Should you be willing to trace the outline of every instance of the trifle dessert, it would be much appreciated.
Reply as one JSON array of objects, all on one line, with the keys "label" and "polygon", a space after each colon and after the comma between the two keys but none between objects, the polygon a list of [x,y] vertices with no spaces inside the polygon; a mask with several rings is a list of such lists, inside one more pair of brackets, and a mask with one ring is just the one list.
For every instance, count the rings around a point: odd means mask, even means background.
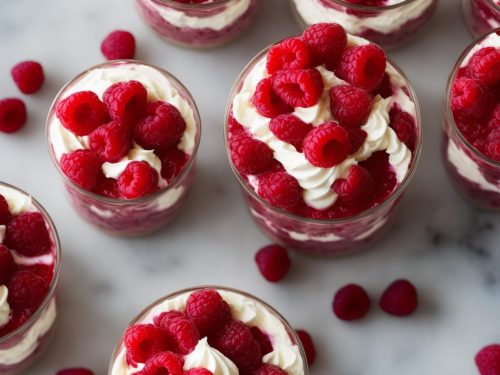
[{"label": "trifle dessert", "polygon": [[243,33],[252,23],[257,13],[260,0],[135,0],[138,11],[146,23],[163,38],[169,41],[183,46],[199,48],[207,48],[221,45],[226,43]]},{"label": "trifle dessert", "polygon": [[386,55],[380,47],[364,39],[346,34],[341,25],[324,23],[311,26],[300,36],[287,39],[267,48],[255,57],[238,78],[230,96],[227,113],[226,146],[231,164],[242,187],[252,215],[258,224],[271,238],[279,243],[312,253],[337,254],[358,249],[375,241],[388,229],[399,197],[406,187],[414,171],[420,151],[420,116],[416,97],[407,79],[396,66],[386,61]]},{"label": "trifle dessert", "polygon": [[108,375],[157,375],[162,374],[179,375],[308,375],[308,370],[306,357],[298,336],[282,316],[271,307],[253,296],[237,290],[220,287],[201,287],[180,291],[169,295],[147,307],[130,325],[116,347],[110,365]]},{"label": "trifle dessert", "polygon": [[46,348],[51,337],[56,316],[56,290],[59,272],[60,246],[56,230],[46,211],[28,194],[10,185],[0,183],[0,374],[19,374],[36,359]]},{"label": "trifle dessert", "polygon": [[200,139],[200,119],[195,103],[187,90],[171,75],[160,68],[133,60],[121,60],[107,63],[94,67],[81,74],[65,86],[57,96],[49,112],[46,131],[52,157],[64,180],[66,189],[77,212],[88,221],[111,233],[126,235],[136,235],[152,231],[164,225],[176,216],[186,198],[193,179],[195,158]]},{"label": "trifle dessert", "polygon": [[496,28],[500,27],[500,0],[463,0],[463,8],[465,21],[471,33],[476,37],[484,34]]},{"label": "trifle dessert", "polygon": [[405,43],[418,33],[430,20],[437,7],[437,0],[290,0],[300,23],[305,27],[322,22],[337,22],[343,25],[348,33],[368,39],[386,48],[392,48]]},{"label": "trifle dessert", "polygon": [[472,43],[459,58],[449,79],[445,95],[445,110],[444,133],[442,145],[442,153],[446,168],[454,185],[459,192],[470,201],[482,207],[495,210],[500,210],[500,34],[500,28]]}]

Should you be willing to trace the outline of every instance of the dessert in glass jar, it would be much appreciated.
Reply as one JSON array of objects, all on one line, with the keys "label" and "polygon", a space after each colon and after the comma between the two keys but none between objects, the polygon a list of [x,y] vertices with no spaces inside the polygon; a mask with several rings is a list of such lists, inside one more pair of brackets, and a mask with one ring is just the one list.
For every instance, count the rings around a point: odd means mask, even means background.
[{"label": "dessert in glass jar", "polygon": [[344,27],[348,33],[368,39],[386,48],[392,48],[403,44],[419,33],[430,20],[437,7],[437,0],[291,0],[294,11],[300,23],[306,27],[313,24],[323,22],[338,22]]},{"label": "dessert in glass jar", "polygon": [[398,201],[413,175],[421,150],[421,130],[419,109],[416,97],[407,79],[395,65],[386,61],[384,50],[367,40],[346,34],[339,24],[323,24],[311,25],[301,37],[292,37],[267,48],[255,57],[236,80],[228,103],[225,134],[228,156],[252,215],[261,229],[278,243],[310,253],[333,255],[352,252],[375,242],[388,228],[393,218]]},{"label": "dessert in glass jar", "polygon": [[500,28],[473,42],[459,58],[450,76],[445,93],[445,114],[442,145],[442,156],[451,181],[457,190],[468,200],[481,207],[494,210],[500,210],[500,52]]},{"label": "dessert in glass jar", "polygon": [[477,37],[486,33],[496,28],[500,27],[500,0],[463,0],[463,8],[465,21],[470,32]]},{"label": "dessert in glass jar", "polygon": [[60,244],[55,227],[49,216],[42,206],[28,194],[8,184],[0,183],[0,374],[11,375],[20,373],[42,354],[48,344],[53,332],[53,328],[56,317],[56,290],[59,276]]},{"label": "dessert in glass jar", "polygon": [[257,13],[260,0],[135,0],[138,11],[146,23],[162,37],[168,41],[187,47],[204,48],[214,47],[227,43],[241,34],[251,25]]},{"label": "dessert in glass jar", "polygon": [[190,375],[250,374],[261,375],[308,375],[307,362],[303,348],[296,333],[279,313],[266,303],[247,293],[233,289],[221,287],[199,287],[179,291],[163,298],[150,305],[133,320],[116,347],[108,370],[109,375],[149,374]]},{"label": "dessert in glass jar", "polygon": [[185,87],[170,74],[158,67],[132,60],[118,60],[99,65],[84,72],[67,84],[57,96],[49,112],[46,129],[47,138],[52,158],[61,175],[73,206],[84,219],[113,234],[126,235],[137,235],[155,230],[165,225],[178,214],[186,199],[193,180],[196,153],[200,140],[200,118],[193,99]]}]

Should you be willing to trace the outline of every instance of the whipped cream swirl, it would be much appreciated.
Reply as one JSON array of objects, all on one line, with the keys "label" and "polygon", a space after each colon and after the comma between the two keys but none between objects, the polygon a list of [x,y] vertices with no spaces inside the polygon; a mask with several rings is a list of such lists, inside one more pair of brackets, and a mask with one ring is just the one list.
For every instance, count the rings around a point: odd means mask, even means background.
[{"label": "whipped cream swirl", "polygon": [[184,358],[184,369],[187,370],[197,368],[205,368],[212,372],[213,375],[238,375],[239,371],[235,364],[220,352],[212,347],[208,344],[208,340],[206,337],[200,340],[194,350]]}]

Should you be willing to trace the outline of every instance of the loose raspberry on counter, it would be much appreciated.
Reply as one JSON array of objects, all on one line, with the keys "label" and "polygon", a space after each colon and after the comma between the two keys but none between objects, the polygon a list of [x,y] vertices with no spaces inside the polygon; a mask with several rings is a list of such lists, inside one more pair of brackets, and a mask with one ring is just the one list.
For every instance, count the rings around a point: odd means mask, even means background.
[{"label": "loose raspberry on counter", "polygon": [[334,297],[333,304],[333,311],[338,318],[345,321],[352,321],[362,319],[367,313],[371,305],[371,302],[369,297],[365,290],[360,286],[355,284],[349,284],[338,290]]},{"label": "loose raspberry on counter", "polygon": [[169,183],[170,183],[181,173],[188,161],[189,157],[186,153],[174,146],[169,148],[165,150],[156,151],[156,155],[158,156],[161,161],[162,165],[161,174],[164,179]]},{"label": "loose raspberry on counter", "polygon": [[296,116],[292,114],[282,114],[272,119],[269,125],[270,129],[276,137],[284,142],[291,144],[295,147],[298,152],[302,152],[302,147],[303,141],[307,134],[312,130],[312,126],[306,123]]},{"label": "loose raspberry on counter", "polygon": [[485,84],[490,85],[497,83],[500,79],[500,49],[493,47],[485,47],[474,53],[469,61],[468,68],[472,76]]},{"label": "loose raspberry on counter", "polygon": [[165,313],[160,315],[157,321],[159,327],[163,329],[172,337],[176,344],[176,352],[185,355],[189,354],[196,346],[200,338],[200,336],[195,324],[189,319],[180,314],[181,315]]},{"label": "loose raspberry on counter", "polygon": [[254,339],[259,343],[259,346],[261,350],[262,356],[264,356],[269,353],[273,352],[273,347],[268,335],[261,331],[258,327],[254,326],[255,327],[250,327],[250,330]]},{"label": "loose raspberry on counter", "polygon": [[194,368],[196,369],[191,369],[184,372],[184,375],[212,375],[214,374],[210,371],[204,368]]},{"label": "loose raspberry on counter", "polygon": [[118,177],[118,187],[121,195],[128,199],[133,199],[142,197],[151,194],[157,190],[159,177],[157,171],[144,161],[134,161],[129,163],[123,173]]},{"label": "loose raspberry on counter", "polygon": [[6,285],[15,271],[16,269],[16,265],[13,258],[12,254],[6,246],[0,244],[0,285]]},{"label": "loose raspberry on counter", "polygon": [[108,115],[104,104],[94,92],[90,91],[81,91],[73,94],[58,103],[56,109],[56,115],[64,127],[73,133],[78,136],[84,136],[90,133],[108,120]]},{"label": "loose raspberry on counter", "polygon": [[313,60],[316,65],[323,64],[330,66],[334,66],[339,60],[347,44],[347,34],[341,25],[332,23],[319,23],[309,27],[304,31],[303,36],[304,39],[310,48]]},{"label": "loose raspberry on counter", "polygon": [[144,363],[157,354],[163,352],[168,351],[172,349],[172,344],[171,340],[163,330],[151,324],[137,324],[128,328],[124,336],[124,342],[127,352],[127,358],[136,363]]},{"label": "loose raspberry on counter", "polygon": [[27,114],[26,107],[23,101],[19,99],[15,98],[6,98],[0,100],[0,132],[9,133],[13,133],[19,130],[26,124],[27,120]]},{"label": "loose raspberry on counter", "polygon": [[353,204],[362,205],[371,202],[375,194],[375,185],[374,180],[367,170],[357,165],[354,165],[349,168],[347,179],[338,179],[334,182],[333,187],[334,190],[345,202]]},{"label": "loose raspberry on counter", "polygon": [[275,94],[287,105],[293,107],[302,107],[307,108],[316,105],[323,94],[324,86],[322,77],[318,70],[313,68],[311,69],[306,69],[279,71],[272,75],[272,87]]},{"label": "loose raspberry on counter", "polygon": [[94,374],[91,370],[83,368],[69,368],[71,369],[66,369],[58,371],[56,374],[57,375],[94,375]]},{"label": "loose raspberry on counter", "polygon": [[481,375],[500,375],[500,344],[494,344],[485,347],[478,352],[475,358],[475,362]]},{"label": "loose raspberry on counter", "polygon": [[32,257],[47,254],[51,251],[52,244],[45,220],[43,216],[40,212],[23,212],[10,220],[6,227],[6,232],[4,245],[22,255]]},{"label": "loose raspberry on counter", "polygon": [[42,86],[45,79],[43,69],[41,64],[35,61],[24,61],[17,64],[12,68],[11,73],[13,79],[20,91],[25,94],[31,94],[37,92]]},{"label": "loose raspberry on counter", "polygon": [[93,190],[96,186],[102,174],[102,170],[101,167],[102,163],[94,152],[90,150],[77,150],[66,154],[61,157],[60,164],[62,170],[69,179],[78,186],[87,190]]},{"label": "loose raspberry on counter", "polygon": [[10,212],[8,203],[3,195],[0,194],[0,225],[4,225],[7,224],[11,217],[11,213]]},{"label": "loose raspberry on counter", "polygon": [[298,335],[304,349],[306,356],[309,367],[310,366],[315,362],[316,356],[316,351],[314,343],[311,336],[307,331],[299,329],[300,330],[296,330],[297,335]]},{"label": "loose raspberry on counter", "polygon": [[335,122],[330,122],[316,127],[305,137],[303,148],[304,154],[308,161],[315,166],[323,168],[329,168],[339,164],[346,159],[349,154],[351,147],[348,134],[346,130]]},{"label": "loose raspberry on counter", "polygon": [[211,289],[205,289],[194,292],[190,295],[187,300],[185,313],[195,324],[198,329],[201,336],[206,336],[211,334],[218,330],[231,321],[232,317],[229,305],[223,300],[219,293]]},{"label": "loose raspberry on counter", "polygon": [[276,206],[285,210],[289,210],[296,206],[299,202],[301,197],[301,189],[296,179],[285,172],[267,172],[260,175],[258,181],[258,194],[264,199],[274,206]]},{"label": "loose raspberry on counter", "polygon": [[489,114],[492,104],[492,98],[486,86],[478,80],[464,77],[456,79],[453,83],[451,91],[451,107],[454,115],[458,121],[475,122],[473,121],[485,119]]},{"label": "loose raspberry on counter", "polygon": [[255,106],[257,110],[261,115],[265,117],[272,118],[285,113],[290,113],[294,111],[293,107],[284,103],[277,95],[274,91],[272,81],[270,78],[265,78],[260,81],[257,86],[254,94],[252,98],[252,102]]},{"label": "loose raspberry on counter", "polygon": [[155,355],[147,361],[144,368],[140,373],[142,375],[159,375],[163,374],[168,375],[183,375],[183,362],[182,358],[175,354],[171,352],[164,352]]},{"label": "loose raspberry on counter", "polygon": [[131,146],[131,140],[129,135],[129,131],[127,126],[118,121],[113,121],[107,124],[102,125],[90,133],[89,138],[89,143],[90,149],[94,151],[100,158],[104,162],[116,163],[126,156]]},{"label": "loose raspberry on counter", "polygon": [[283,279],[289,271],[291,265],[291,261],[287,250],[281,246],[277,245],[270,245],[260,249],[255,256],[255,260],[261,273],[265,279],[271,282],[277,282]]},{"label": "loose raspberry on counter", "polygon": [[258,174],[266,171],[270,169],[274,159],[272,150],[264,143],[245,134],[232,136],[229,142],[229,146],[231,153],[231,157],[235,167],[240,173],[249,174]]},{"label": "loose raspberry on counter", "polygon": [[402,279],[392,282],[384,292],[379,303],[382,310],[391,315],[402,317],[408,316],[414,313],[418,305],[418,294],[414,285],[407,280]]},{"label": "loose raspberry on counter", "polygon": [[122,30],[115,30],[106,36],[106,37],[101,44],[101,51],[105,57],[109,60],[124,59],[133,59],[135,54],[136,44],[134,36],[130,32]]},{"label": "loose raspberry on counter", "polygon": [[129,81],[119,82],[112,85],[104,92],[103,100],[107,107],[110,115],[112,119],[120,121],[129,126],[135,123],[146,115],[147,107],[147,90],[139,81]]},{"label": "loose raspberry on counter", "polygon": [[32,273],[24,271],[20,271],[13,275],[8,285],[9,294],[8,295],[8,302],[11,308],[18,310],[27,310],[34,313],[42,303],[48,293],[50,288],[50,284]]},{"label": "loose raspberry on counter", "polygon": [[264,364],[256,370],[253,374],[254,375],[288,375],[288,373],[280,368],[276,366],[267,364]]},{"label": "loose raspberry on counter", "polygon": [[349,85],[344,85],[331,88],[329,92],[330,100],[330,105],[332,114],[343,126],[354,127],[362,125],[366,120],[371,112],[373,104],[373,99],[367,91],[357,87]]},{"label": "loose raspberry on counter", "polygon": [[298,69],[303,69],[310,66],[311,56],[308,45],[300,38],[292,38],[282,41],[282,42],[271,47],[268,53],[266,67],[268,72],[271,74],[281,70]]}]

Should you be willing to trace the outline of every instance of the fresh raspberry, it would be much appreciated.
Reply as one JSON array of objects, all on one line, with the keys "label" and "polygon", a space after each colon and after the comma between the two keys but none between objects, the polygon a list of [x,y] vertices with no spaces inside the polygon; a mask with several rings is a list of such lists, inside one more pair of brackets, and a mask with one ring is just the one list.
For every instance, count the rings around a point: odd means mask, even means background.
[{"label": "fresh raspberry", "polygon": [[393,90],[390,75],[386,72],[385,72],[381,81],[378,85],[371,93],[374,97],[378,95],[385,99],[393,95]]},{"label": "fresh raspberry", "polygon": [[124,59],[134,59],[136,45],[134,36],[130,32],[121,30],[115,30],[106,36],[106,37],[101,44],[101,51],[105,57],[109,60]]},{"label": "fresh raspberry", "polygon": [[101,167],[102,163],[94,152],[90,150],[78,150],[65,154],[61,157],[60,164],[62,170],[67,177],[74,183],[80,187],[87,190],[93,190],[96,186],[100,177],[103,173]]},{"label": "fresh raspberry", "polygon": [[259,82],[257,86],[254,94],[252,98],[252,102],[255,106],[257,110],[261,115],[265,117],[272,118],[285,113],[289,113],[293,112],[293,107],[286,104],[277,96],[273,89],[272,79],[268,78],[264,78]]},{"label": "fresh raspberry", "polygon": [[359,166],[367,170],[374,180],[375,192],[377,201],[383,201],[392,193],[397,185],[397,180],[396,175],[389,161],[389,155],[384,151],[379,151],[374,153],[366,160],[358,163]]},{"label": "fresh raspberry", "polygon": [[250,330],[247,326],[240,321],[233,321],[216,333],[211,339],[211,345],[212,345],[235,363],[241,372],[251,371],[259,367],[261,363],[262,356],[258,342],[254,339]]},{"label": "fresh raspberry", "polygon": [[195,324],[202,338],[218,330],[226,324],[232,319],[229,305],[223,300],[219,293],[211,289],[202,289],[191,294],[187,300],[185,313]]},{"label": "fresh raspberry", "polygon": [[135,123],[146,115],[147,107],[147,90],[139,81],[129,81],[119,82],[112,85],[104,92],[103,99],[107,107],[112,119],[120,121],[129,126]]},{"label": "fresh raspberry", "polygon": [[333,116],[344,126],[351,126],[353,127],[362,125],[368,117],[372,109],[373,103],[373,99],[367,91],[350,85],[343,85],[331,88],[329,92],[330,98],[330,105]]},{"label": "fresh raspberry", "polygon": [[24,61],[17,64],[12,68],[11,73],[13,79],[20,91],[25,94],[31,94],[36,92],[40,89],[43,84],[44,80],[44,74],[43,69],[41,64],[35,61]]},{"label": "fresh raspberry", "polygon": [[293,107],[311,107],[317,104],[323,93],[324,87],[322,77],[318,70],[314,69],[302,69],[300,70],[294,70],[280,71],[272,75],[272,87],[277,96],[287,105]]},{"label": "fresh raspberry", "polygon": [[468,69],[473,77],[488,85],[492,85],[496,83],[500,80],[500,50],[494,47],[485,47],[474,53],[469,62]]},{"label": "fresh raspberry", "polygon": [[376,88],[381,81],[384,75],[386,67],[386,56],[384,51],[379,47],[373,44],[368,44],[349,48],[343,53],[336,71],[338,77],[353,85],[364,89],[370,91]]},{"label": "fresh raspberry", "polygon": [[90,147],[100,158],[104,162],[116,163],[122,159],[128,152],[131,146],[131,140],[126,126],[117,121],[113,121],[107,124],[102,125],[89,134],[89,143]]},{"label": "fresh raspberry", "polygon": [[316,65],[325,64],[328,66],[333,66],[338,62],[347,44],[347,36],[345,30],[341,25],[333,23],[319,23],[311,26],[304,31],[303,36],[304,39],[310,48],[313,59]]},{"label": "fresh raspberry", "polygon": [[500,129],[500,103],[499,103],[497,104],[496,104],[488,121],[488,126],[492,129]]},{"label": "fresh raspberry", "polygon": [[124,171],[118,179],[118,187],[122,196],[128,199],[133,199],[142,197],[150,194],[156,191],[158,187],[158,181],[159,177],[157,171],[144,161],[134,161],[129,163]]},{"label": "fresh raspberry", "polygon": [[6,233],[4,243],[8,248],[26,256],[32,257],[46,254],[51,251],[52,244],[45,220],[42,214],[38,212],[24,212],[11,219],[6,227]]},{"label": "fresh raspberry", "polygon": [[356,153],[362,146],[364,143],[367,137],[367,133],[362,129],[358,127],[345,127],[346,132],[347,130],[350,147],[349,155]]},{"label": "fresh raspberry", "polygon": [[293,114],[282,114],[272,119],[269,125],[270,129],[277,138],[294,146],[298,152],[302,151],[303,140],[312,128],[312,127]]},{"label": "fresh raspberry", "polygon": [[178,146],[174,146],[165,150],[156,151],[156,155],[158,156],[162,163],[161,175],[168,183],[172,182],[182,171],[186,165],[189,159],[189,155],[176,147]]},{"label": "fresh raspberry", "polygon": [[335,122],[330,122],[316,127],[305,137],[303,148],[304,154],[308,161],[315,166],[323,168],[329,168],[339,164],[345,160],[349,154],[351,147],[349,140],[349,136],[346,130]]},{"label": "fresh raspberry", "polygon": [[311,336],[307,331],[298,329],[300,330],[296,330],[297,335],[298,335],[304,349],[306,356],[309,367],[313,364],[316,358],[316,351],[314,343]]},{"label": "fresh raspberry", "polygon": [[26,107],[23,101],[19,99],[15,98],[0,99],[0,132],[9,133],[13,133],[19,130],[26,124],[27,120],[27,114]]},{"label": "fresh raspberry", "polygon": [[184,375],[213,375],[213,373],[207,369],[203,368],[193,368],[195,369],[191,369],[184,372]]},{"label": "fresh raspberry", "polygon": [[198,330],[193,322],[181,314],[180,316],[167,313],[163,313],[155,322],[159,327],[165,330],[175,340],[177,349],[176,352],[185,355],[189,354],[196,346],[200,338]]},{"label": "fresh raspberry", "polygon": [[384,292],[379,303],[382,310],[391,315],[402,317],[408,316],[414,313],[418,305],[418,296],[416,288],[409,281],[401,279],[393,282]]},{"label": "fresh raspberry", "polygon": [[94,374],[91,370],[83,368],[69,368],[71,369],[66,369],[58,371],[56,374],[57,375],[94,375]]},{"label": "fresh raspberry", "polygon": [[11,309],[10,319],[9,319],[8,323],[0,327],[0,337],[2,337],[13,331],[17,329],[23,325],[30,319],[34,312],[29,310],[25,310],[19,311]]},{"label": "fresh raspberry", "polygon": [[177,144],[184,133],[186,129],[186,122],[177,108],[169,103],[159,101],[148,104],[148,116],[141,120],[134,128],[134,139],[139,145],[146,149],[165,149],[173,145]]},{"label": "fresh raspberry", "polygon": [[38,264],[34,264],[18,265],[17,267],[18,271],[24,271],[29,272],[41,278],[50,284],[52,282],[54,275],[54,266],[52,265],[48,265],[40,263]]},{"label": "fresh raspberry", "polygon": [[356,204],[372,202],[375,192],[374,181],[372,176],[368,172],[367,170],[357,165],[354,165],[349,168],[347,179],[339,179],[334,182],[333,187],[334,191],[346,202]]},{"label": "fresh raspberry", "polygon": [[482,120],[488,116],[491,106],[491,96],[488,91],[486,86],[478,80],[469,78],[458,78],[453,83],[451,93],[451,107],[456,120],[459,121],[469,121]]},{"label": "fresh raspberry", "polygon": [[8,203],[3,195],[0,194],[0,225],[4,225],[7,224],[11,217],[11,213],[10,212]]},{"label": "fresh raspberry", "polygon": [[121,198],[121,194],[118,185],[118,181],[113,178],[107,178],[102,175],[97,184],[97,185],[93,191],[97,194],[106,197],[110,198],[117,199]]},{"label": "fresh raspberry", "polygon": [[251,375],[288,375],[288,373],[280,368],[276,366],[267,364],[265,364],[261,366]]},{"label": "fresh raspberry", "polygon": [[250,330],[255,341],[256,340],[259,344],[259,346],[261,350],[262,356],[264,356],[269,353],[270,353],[274,350],[271,342],[268,335],[261,331],[258,327],[254,326],[255,327],[250,327]]},{"label": "fresh raspberry", "polygon": [[271,282],[277,282],[284,278],[291,266],[291,261],[286,249],[278,245],[270,245],[260,249],[255,256],[255,260],[261,273],[265,279]]},{"label": "fresh raspberry", "polygon": [[6,285],[12,275],[16,269],[16,265],[14,261],[12,254],[6,246],[0,244],[0,285]]},{"label": "fresh raspberry", "polygon": [[390,112],[390,127],[395,131],[397,135],[399,140],[403,142],[414,153],[416,146],[416,127],[414,118],[408,113],[403,111],[396,107],[396,111],[393,107]]},{"label": "fresh raspberry", "polygon": [[267,56],[267,71],[271,74],[281,70],[297,69],[301,69],[309,67],[311,59],[310,51],[308,46],[304,41],[299,38],[291,38],[283,41],[282,42],[271,47]]},{"label": "fresh raspberry", "polygon": [[360,286],[355,284],[349,284],[338,290],[334,297],[333,304],[333,311],[338,318],[345,321],[359,320],[365,316],[370,308],[371,302],[369,297],[365,290]]},{"label": "fresh raspberry", "polygon": [[475,362],[481,375],[500,375],[500,344],[494,344],[485,347],[478,352],[475,358]]},{"label": "fresh raspberry", "polygon": [[183,375],[183,361],[180,357],[175,354],[171,352],[162,352],[164,353],[159,353],[154,356],[147,361],[144,368],[140,373],[142,375]]},{"label": "fresh raspberry", "polygon": [[127,352],[127,358],[135,363],[144,363],[157,354],[171,349],[172,345],[171,341],[167,334],[161,329],[150,324],[137,324],[128,328],[124,336],[124,342]]},{"label": "fresh raspberry", "polygon": [[496,140],[488,142],[486,147],[488,156],[493,159],[497,161],[500,161],[500,140]]},{"label": "fresh raspberry", "polygon": [[260,196],[274,206],[287,210],[291,209],[299,203],[301,196],[301,189],[296,179],[285,172],[268,172],[259,176],[258,193]]},{"label": "fresh raspberry", "polygon": [[34,313],[41,304],[49,292],[50,284],[30,272],[22,271],[14,274],[9,283],[8,286],[9,291],[8,300],[10,307],[17,310],[27,309]]},{"label": "fresh raspberry", "polygon": [[229,142],[229,146],[233,163],[236,168],[240,173],[247,174],[258,174],[270,169],[273,161],[273,151],[264,143],[245,134],[240,135],[234,135]]}]

